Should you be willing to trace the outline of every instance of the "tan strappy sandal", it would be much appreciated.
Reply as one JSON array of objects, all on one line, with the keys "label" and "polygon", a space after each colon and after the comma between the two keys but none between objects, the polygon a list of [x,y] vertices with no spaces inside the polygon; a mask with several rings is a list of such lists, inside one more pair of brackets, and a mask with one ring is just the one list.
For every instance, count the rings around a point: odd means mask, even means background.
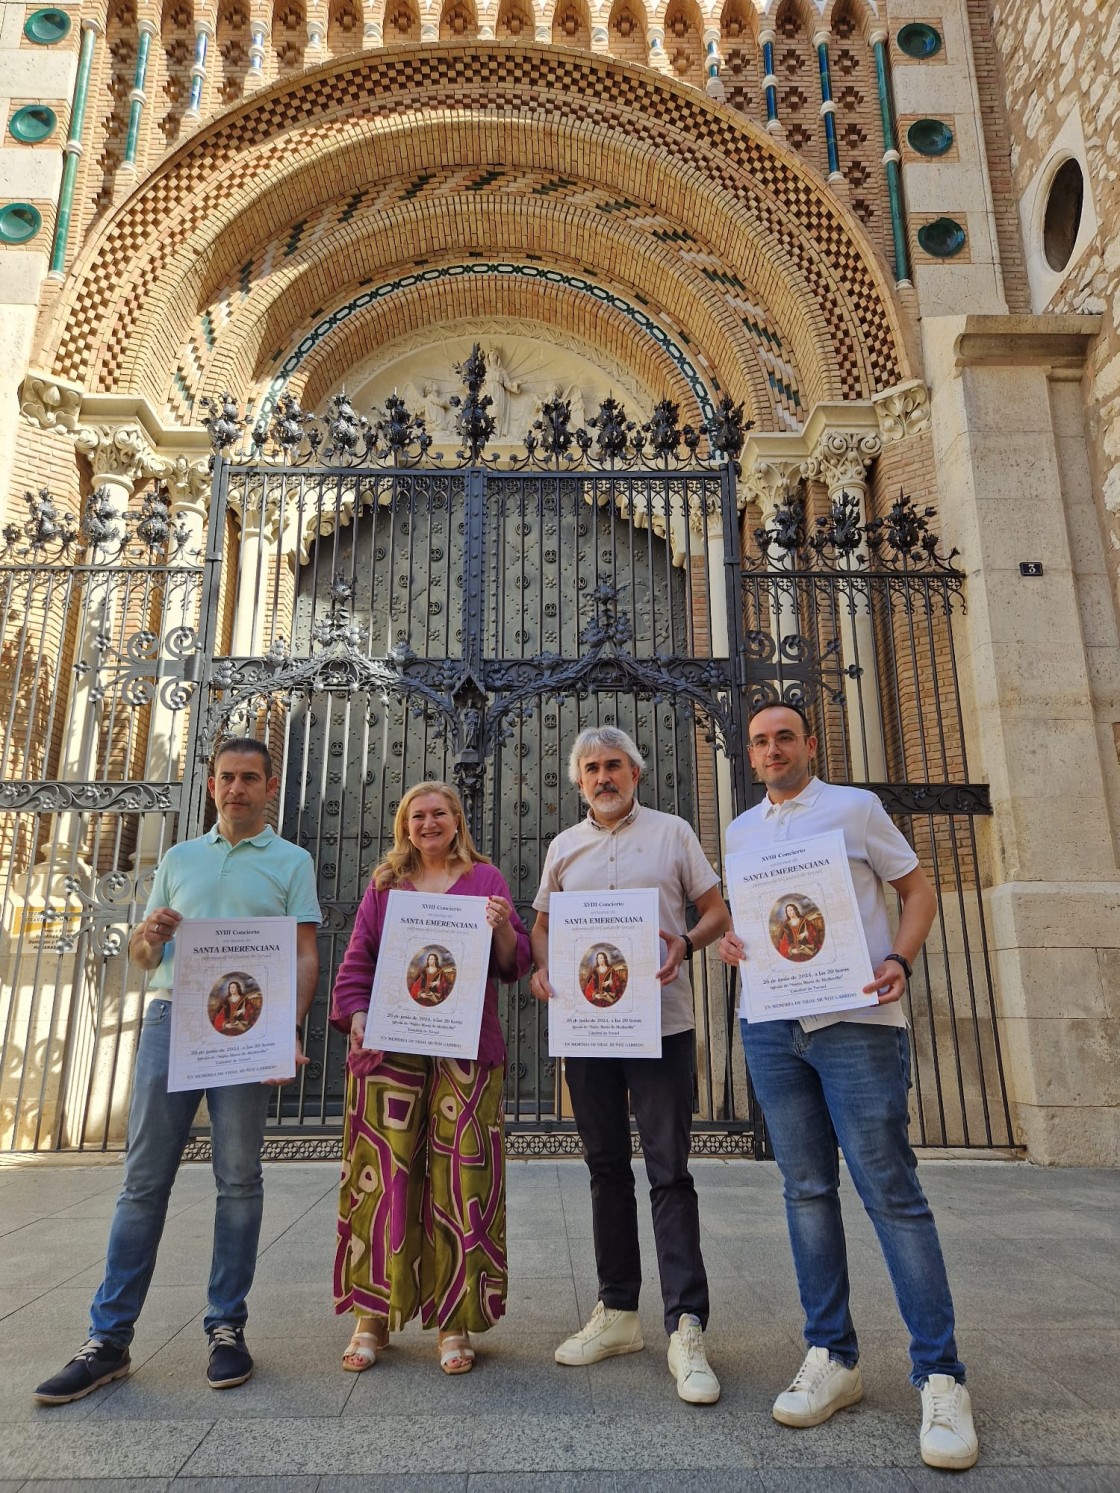
[{"label": "tan strappy sandal", "polygon": [[451,1332],[440,1335],[439,1341],[440,1359],[440,1367],[445,1374],[452,1375],[464,1374],[470,1372],[474,1365],[476,1356],[468,1332]]},{"label": "tan strappy sandal", "polygon": [[342,1367],[349,1372],[360,1373],[374,1366],[377,1362],[378,1354],[388,1346],[389,1336],[386,1327],[380,1323],[373,1331],[364,1331],[357,1327],[342,1357]]}]

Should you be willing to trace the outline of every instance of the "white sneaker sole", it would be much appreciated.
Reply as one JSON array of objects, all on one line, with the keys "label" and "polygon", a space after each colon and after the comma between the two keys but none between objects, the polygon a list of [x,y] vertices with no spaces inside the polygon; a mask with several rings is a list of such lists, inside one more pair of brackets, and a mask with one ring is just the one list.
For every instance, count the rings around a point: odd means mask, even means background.
[{"label": "white sneaker sole", "polygon": [[858,1385],[855,1389],[833,1399],[816,1411],[806,1412],[785,1411],[776,1404],[772,1410],[773,1419],[779,1423],[792,1428],[809,1428],[823,1423],[839,1410],[855,1405],[863,1399],[862,1385]]},{"label": "white sneaker sole", "polygon": [[558,1347],[554,1353],[554,1361],[565,1366],[587,1366],[615,1356],[623,1356],[644,1350],[644,1339],[640,1336],[629,1344],[601,1347],[583,1351],[579,1356],[573,1353],[565,1354],[565,1344]]},{"label": "white sneaker sole", "polygon": [[956,1454],[926,1449],[923,1445],[920,1449],[923,1462],[930,1467],[946,1470],[967,1470],[974,1466],[978,1459],[978,1448]]}]

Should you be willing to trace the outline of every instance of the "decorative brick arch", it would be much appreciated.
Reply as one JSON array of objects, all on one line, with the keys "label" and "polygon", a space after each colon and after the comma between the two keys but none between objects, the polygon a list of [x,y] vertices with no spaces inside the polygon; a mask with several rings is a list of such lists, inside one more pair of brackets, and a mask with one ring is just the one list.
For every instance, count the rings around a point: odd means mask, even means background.
[{"label": "decorative brick arch", "polygon": [[[631,200],[623,206],[596,184],[571,182],[556,190],[547,173],[447,168],[424,173],[424,182],[396,177],[275,227],[227,281],[211,290],[174,367],[164,397],[181,419],[192,419],[200,393],[228,386],[256,393],[271,382],[306,329],[337,319],[315,361],[332,369],[313,378],[313,385],[340,380],[355,354],[356,325],[343,329],[338,313],[358,296],[370,311],[362,330],[375,344],[400,333],[403,324],[434,326],[449,318],[506,314],[578,333],[631,367],[649,387],[668,393],[671,380],[642,367],[652,357],[664,368],[664,347],[675,343],[678,369],[699,360],[709,392],[723,387],[719,369],[734,371],[733,388],[762,428],[797,428],[804,417],[795,360],[767,309],[750,301],[741,282],[674,222]],[[474,243],[529,243],[536,228],[532,205],[542,194],[565,211],[553,226],[546,280],[540,254],[513,252],[484,277],[455,275],[456,268],[479,268],[476,255],[462,257]],[[670,310],[631,290],[654,273],[673,286]],[[588,261],[611,268],[595,272],[593,288],[584,269]],[[378,293],[393,288],[391,304]],[[387,267],[402,265],[394,281]]]},{"label": "decorative brick arch", "polygon": [[[428,217],[441,254],[569,262],[584,275],[610,278],[633,301],[677,323],[714,381],[758,406],[758,361],[745,354],[747,322],[763,307],[802,382],[801,401],[865,398],[910,376],[909,329],[885,269],[857,224],[814,173],[763,132],[680,84],[603,56],[535,46],[517,50],[474,43],[388,49],[346,58],[269,89],[200,131],[154,172],[87,243],[42,326],[40,365],[91,390],[134,392],[165,403],[175,350],[188,342],[202,312],[284,222],[301,223],[368,184],[398,191],[399,201],[360,226],[338,222],[333,304],[379,275],[389,280],[423,259],[424,244],[412,236],[390,263],[369,264],[370,243],[387,244],[439,172],[459,171],[462,183]],[[270,307],[269,333],[281,344],[307,322],[317,283],[305,275],[286,316],[279,298]],[[257,348],[247,361],[257,368],[273,349]],[[565,199],[578,190],[588,197],[581,207]]]}]

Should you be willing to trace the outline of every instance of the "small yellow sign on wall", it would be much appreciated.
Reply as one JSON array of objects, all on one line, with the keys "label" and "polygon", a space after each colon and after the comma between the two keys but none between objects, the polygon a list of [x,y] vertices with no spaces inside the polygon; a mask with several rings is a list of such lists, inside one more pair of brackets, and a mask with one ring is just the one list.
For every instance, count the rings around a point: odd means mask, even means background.
[{"label": "small yellow sign on wall", "polygon": [[13,907],[11,934],[13,940],[22,938],[25,944],[49,952],[57,952],[64,939],[69,944],[76,938],[81,922],[81,911],[77,908],[68,909],[24,904]]}]

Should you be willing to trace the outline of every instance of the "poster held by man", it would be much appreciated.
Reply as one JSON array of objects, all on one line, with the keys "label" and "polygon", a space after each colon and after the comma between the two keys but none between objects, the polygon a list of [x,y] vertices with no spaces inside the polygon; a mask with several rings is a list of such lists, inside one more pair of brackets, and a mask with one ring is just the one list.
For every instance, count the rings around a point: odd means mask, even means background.
[{"label": "poster held by man", "polygon": [[797,841],[727,854],[724,864],[734,929],[748,950],[739,970],[743,981],[745,1018],[750,1022],[796,1018],[877,1005],[877,996],[863,992],[874,976],[859,912],[842,830]]},{"label": "poster held by man", "polygon": [[553,892],[549,920],[549,966],[555,994],[548,1007],[550,1057],[661,1057],[661,993],[656,974],[662,962],[659,939],[659,903],[656,888],[608,892]]},{"label": "poster held by man", "polygon": [[172,991],[168,1093],[281,1078],[294,1073],[297,1017],[296,988],[296,919],[287,917],[269,917],[250,920],[182,919],[176,934],[177,953]]}]

